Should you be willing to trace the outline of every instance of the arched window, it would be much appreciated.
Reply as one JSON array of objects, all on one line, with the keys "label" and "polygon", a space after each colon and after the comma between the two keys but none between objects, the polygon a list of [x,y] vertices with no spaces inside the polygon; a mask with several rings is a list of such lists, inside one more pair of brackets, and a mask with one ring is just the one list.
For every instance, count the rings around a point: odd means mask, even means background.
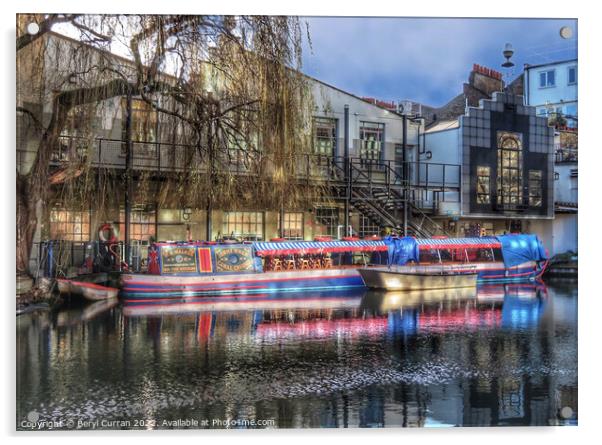
[{"label": "arched window", "polygon": [[498,161],[497,184],[497,200],[498,204],[514,206],[522,204],[522,143],[521,134],[502,131],[499,131],[497,135]]}]

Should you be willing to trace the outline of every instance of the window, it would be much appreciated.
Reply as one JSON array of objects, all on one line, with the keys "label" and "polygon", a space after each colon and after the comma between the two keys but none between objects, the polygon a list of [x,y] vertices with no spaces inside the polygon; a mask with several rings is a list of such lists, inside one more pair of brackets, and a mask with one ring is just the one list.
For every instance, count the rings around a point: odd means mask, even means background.
[{"label": "window", "polygon": [[569,85],[576,84],[577,82],[577,68],[576,66],[572,66],[568,68],[568,83]]},{"label": "window", "polygon": [[290,240],[303,240],[304,236],[303,227],[303,212],[284,212],[284,224],[283,237]]},{"label": "window", "polygon": [[313,122],[314,140],[314,152],[319,155],[332,156],[336,156],[337,144],[336,138],[337,130],[337,119],[323,118],[316,117]]},{"label": "window", "polygon": [[363,215],[360,215],[360,223],[359,236],[363,238],[364,237],[368,237],[374,235],[380,235],[380,225],[376,224],[369,218]]},{"label": "window", "polygon": [[522,204],[522,143],[520,134],[507,132],[503,131],[499,131],[497,135],[498,158],[497,187],[497,203],[503,205],[509,205],[514,206]]},{"label": "window", "polygon": [[315,235],[329,235],[335,238],[338,236],[339,216],[339,209],[336,207],[318,207],[316,210],[316,231]]},{"label": "window", "polygon": [[67,115],[65,124],[58,141],[52,152],[51,157],[52,161],[71,161],[75,162],[84,160],[87,154],[90,143],[89,136],[91,131],[93,131],[93,124],[90,124],[89,117],[89,110],[82,107],[75,107],[70,109]]},{"label": "window", "polygon": [[[146,101],[139,99],[132,99],[132,141],[137,142],[157,142],[157,111]],[[123,140],[126,141],[125,132],[125,124],[127,109],[127,100],[124,98],[122,102],[123,116]]]},{"label": "window", "polygon": [[567,122],[567,126],[571,128],[577,128],[578,126],[578,112],[577,105],[575,104],[571,104],[566,106],[566,110],[565,117]]},{"label": "window", "polygon": [[539,84],[540,88],[554,87],[555,85],[555,71],[553,70],[549,70],[547,71],[543,71],[539,73]]},{"label": "window", "polygon": [[246,240],[259,240],[263,239],[264,225],[262,212],[238,212],[225,212],[224,216],[223,229],[224,235],[239,238]]},{"label": "window", "polygon": [[360,124],[360,159],[368,161],[377,161],[381,159],[382,147],[384,140],[384,124],[379,123],[365,122],[361,121]]},{"label": "window", "polygon": [[477,185],[476,189],[477,197],[477,204],[490,204],[491,201],[490,196],[490,167],[486,166],[477,166]]},{"label": "window", "polygon": [[[147,241],[151,238],[156,238],[156,215],[154,210],[147,211],[143,209],[133,209],[130,214],[130,231],[129,236],[130,240]],[[125,211],[120,211],[119,235],[121,240],[125,240]]]},{"label": "window", "polygon": [[59,209],[53,209],[50,213],[50,235],[51,239],[75,241],[90,241],[90,213],[87,211],[74,211]]},{"label": "window", "polygon": [[542,170],[529,170],[529,206],[534,207],[541,207],[542,203]]}]

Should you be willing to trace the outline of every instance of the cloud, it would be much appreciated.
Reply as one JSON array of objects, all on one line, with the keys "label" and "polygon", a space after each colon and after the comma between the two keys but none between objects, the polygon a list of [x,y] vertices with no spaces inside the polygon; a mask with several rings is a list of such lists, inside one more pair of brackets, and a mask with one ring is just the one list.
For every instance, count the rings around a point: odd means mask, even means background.
[{"label": "cloud", "polygon": [[304,71],[313,76],[356,94],[364,96],[374,96],[384,99],[411,99],[434,105],[441,105],[460,92],[473,63],[478,63],[501,70],[502,50],[505,42],[512,42],[516,50],[515,60],[518,69],[526,61],[522,59],[529,54],[532,60],[537,58],[536,52],[549,52],[553,49],[565,50],[571,43],[560,39],[558,32],[561,26],[567,24],[576,28],[576,21],[539,19],[454,19],[310,17],[301,19],[308,22],[313,45],[312,52],[306,47],[304,58]]}]

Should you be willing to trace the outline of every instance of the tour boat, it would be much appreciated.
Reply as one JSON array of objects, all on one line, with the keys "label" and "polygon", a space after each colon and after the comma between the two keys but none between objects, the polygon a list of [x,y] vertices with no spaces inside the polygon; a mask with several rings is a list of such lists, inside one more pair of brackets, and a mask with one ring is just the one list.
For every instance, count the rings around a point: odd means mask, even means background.
[{"label": "tour boat", "polygon": [[[468,270],[476,270],[478,282],[505,282],[533,280],[542,274],[548,256],[536,235],[520,235],[472,238],[444,238],[416,239],[411,237],[362,240],[341,240],[252,242],[239,244],[207,242],[162,242],[153,244],[149,249],[147,273],[125,273],[121,275],[121,295],[125,300],[156,301],[211,295],[322,291],[359,288],[366,288],[359,272],[360,268],[394,265],[400,269],[433,264],[463,266]],[[412,255],[405,255],[411,249]]]}]

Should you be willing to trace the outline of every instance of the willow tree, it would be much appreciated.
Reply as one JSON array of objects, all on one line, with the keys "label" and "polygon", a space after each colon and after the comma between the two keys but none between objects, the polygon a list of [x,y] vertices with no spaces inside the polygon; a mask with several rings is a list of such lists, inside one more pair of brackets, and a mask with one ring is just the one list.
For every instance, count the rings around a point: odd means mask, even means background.
[{"label": "willow tree", "polygon": [[[311,122],[313,103],[306,78],[300,73],[302,29],[297,18],[265,16],[194,16],[49,15],[45,16],[19,16],[16,52],[32,51],[30,71],[39,71],[35,82],[28,82],[46,105],[47,113],[42,117],[19,99],[19,84],[24,67],[18,65],[18,112],[36,128],[39,138],[31,169],[17,172],[17,271],[26,271],[35,233],[42,220],[51,196],[75,197],[98,208],[112,203],[98,201],[98,186],[89,185],[97,173],[89,161],[72,157],[61,176],[51,169],[51,153],[56,149],[62,133],[69,129],[74,115],[78,120],[77,130],[93,140],[95,120],[104,103],[112,98],[131,96],[140,98],[162,117],[163,133],[170,133],[172,141],[186,147],[178,174],[166,174],[158,184],[143,174],[136,181],[138,196],[144,199],[144,193],[157,195],[160,205],[174,204],[206,209],[251,206],[276,209],[306,205],[323,194],[322,186],[295,180],[302,164],[305,172],[310,170]],[[80,80],[76,85],[48,84],[53,64],[48,62],[46,33],[58,24],[79,32],[79,38],[70,43],[69,50],[52,56],[62,59]],[[39,34],[26,34],[25,25],[33,20],[39,24]],[[127,60],[116,58],[99,49],[118,50]],[[114,187],[124,186],[113,178]]]}]

